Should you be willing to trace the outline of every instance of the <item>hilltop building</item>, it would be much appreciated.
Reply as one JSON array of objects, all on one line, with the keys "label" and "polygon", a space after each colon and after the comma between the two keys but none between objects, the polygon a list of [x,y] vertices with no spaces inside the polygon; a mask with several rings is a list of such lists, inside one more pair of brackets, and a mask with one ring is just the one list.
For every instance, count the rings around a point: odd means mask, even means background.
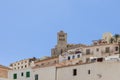
[{"label": "hilltop building", "polygon": [[53,47],[51,50],[51,56],[58,56],[62,54],[64,52],[70,49],[72,49],[77,48],[82,46],[86,46],[87,45],[79,44],[68,44],[67,41],[67,33],[63,32],[65,31],[61,31],[57,33],[57,44],[54,49]]},{"label": "hilltop building", "polygon": [[34,66],[34,61],[37,59],[34,57],[32,58],[30,58],[18,61],[14,63],[11,63],[10,65],[11,69],[16,70],[23,69]]},{"label": "hilltop building", "polygon": [[11,64],[12,70],[9,70],[8,77],[11,80],[119,80],[120,78],[119,79],[120,69],[119,71],[120,65],[120,38],[117,34],[117,37],[111,35],[113,34],[109,33],[105,33],[102,38],[103,39],[98,40],[94,40],[92,45],[74,44],[68,44],[67,41],[67,33],[60,31],[57,35],[57,45],[51,51],[51,56],[49,57],[44,57],[39,59],[33,58],[31,58],[19,61],[16,62]]}]

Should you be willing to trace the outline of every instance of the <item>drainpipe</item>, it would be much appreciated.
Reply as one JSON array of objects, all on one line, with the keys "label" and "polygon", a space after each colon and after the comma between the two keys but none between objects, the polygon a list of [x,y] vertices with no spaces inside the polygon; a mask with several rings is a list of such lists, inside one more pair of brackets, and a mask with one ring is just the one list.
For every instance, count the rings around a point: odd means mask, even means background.
[{"label": "drainpipe", "polygon": [[119,59],[120,57],[120,41],[118,42],[119,48]]},{"label": "drainpipe", "polygon": [[55,69],[55,80],[57,80],[57,66]]}]

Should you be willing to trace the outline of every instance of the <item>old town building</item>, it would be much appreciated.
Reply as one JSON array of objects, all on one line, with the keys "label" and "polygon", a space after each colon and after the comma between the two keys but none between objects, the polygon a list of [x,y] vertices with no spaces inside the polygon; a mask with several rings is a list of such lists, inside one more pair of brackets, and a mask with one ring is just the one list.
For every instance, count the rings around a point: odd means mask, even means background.
[{"label": "old town building", "polygon": [[113,37],[111,33],[104,33],[102,39],[93,41],[93,44],[89,45],[77,44],[68,44],[67,41],[67,33],[60,31],[57,35],[57,45],[53,48],[51,52],[51,56],[40,58],[38,59],[34,58],[30,58],[23,60],[21,60],[11,64],[10,67],[11,65],[12,70],[9,70],[8,77],[11,80],[119,80],[120,78],[119,79],[120,69],[119,71],[120,65],[120,38],[118,35],[114,36]]}]

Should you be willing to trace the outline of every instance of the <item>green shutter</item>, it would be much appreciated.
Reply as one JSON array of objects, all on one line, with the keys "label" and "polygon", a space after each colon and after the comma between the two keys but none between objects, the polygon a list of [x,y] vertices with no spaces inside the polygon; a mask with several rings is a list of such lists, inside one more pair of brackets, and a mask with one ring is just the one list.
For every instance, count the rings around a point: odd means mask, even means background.
[{"label": "green shutter", "polygon": [[35,75],[35,80],[38,80],[38,74]]},{"label": "green shutter", "polygon": [[30,77],[30,72],[26,72],[26,77]]},{"label": "green shutter", "polygon": [[13,74],[13,79],[17,79],[17,74]]}]

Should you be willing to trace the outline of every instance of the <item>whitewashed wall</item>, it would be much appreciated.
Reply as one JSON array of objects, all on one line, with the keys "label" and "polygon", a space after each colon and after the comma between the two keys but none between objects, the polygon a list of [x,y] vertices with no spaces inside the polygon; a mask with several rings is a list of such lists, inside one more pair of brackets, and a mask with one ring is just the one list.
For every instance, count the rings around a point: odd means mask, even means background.
[{"label": "whitewashed wall", "polygon": [[[57,69],[57,80],[120,80],[120,62],[104,62],[100,63],[95,63],[89,64],[79,65],[66,67],[60,68]],[[73,76],[73,69],[77,69],[77,75],[75,76]],[[90,70],[90,74],[88,74],[88,70]]]},{"label": "whitewashed wall", "polygon": [[[13,74],[17,73],[15,74],[17,74],[17,79],[14,79],[17,80],[33,80],[33,72],[31,68],[25,68],[27,69],[15,70],[10,70],[8,73],[8,77],[10,80],[14,80],[13,78]],[[30,73],[30,77],[28,78],[26,78],[26,72],[29,71]],[[22,71],[24,74],[24,76],[21,76]]]},{"label": "whitewashed wall", "polygon": [[[35,69],[33,70],[34,74],[32,75],[34,75],[38,74],[39,78],[38,76],[38,80],[57,80],[55,79],[56,77],[56,68],[53,66],[49,67],[47,67]],[[33,80],[35,80],[34,78]]]}]

